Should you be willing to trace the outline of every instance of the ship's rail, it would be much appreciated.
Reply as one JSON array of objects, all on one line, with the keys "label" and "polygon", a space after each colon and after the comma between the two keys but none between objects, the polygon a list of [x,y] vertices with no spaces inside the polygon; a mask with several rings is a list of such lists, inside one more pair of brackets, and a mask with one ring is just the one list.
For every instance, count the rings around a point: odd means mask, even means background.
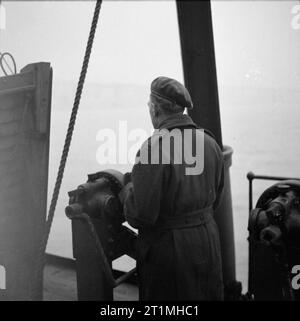
[{"label": "ship's rail", "polygon": [[290,177],[279,176],[263,175],[257,175],[252,172],[248,172],[247,177],[249,184],[249,213],[252,211],[253,207],[253,181],[256,180],[267,180],[274,181],[293,180],[300,180],[300,178]]}]

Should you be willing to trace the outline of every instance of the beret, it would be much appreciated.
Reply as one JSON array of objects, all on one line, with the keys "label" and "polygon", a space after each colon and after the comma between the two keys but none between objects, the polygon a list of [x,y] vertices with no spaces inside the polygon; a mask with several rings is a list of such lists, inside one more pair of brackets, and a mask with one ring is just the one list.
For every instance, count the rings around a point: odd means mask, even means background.
[{"label": "beret", "polygon": [[169,78],[161,76],[153,80],[151,84],[151,94],[168,100],[175,103],[180,106],[188,109],[192,109],[193,105],[192,100],[188,91],[181,83],[174,79]]}]

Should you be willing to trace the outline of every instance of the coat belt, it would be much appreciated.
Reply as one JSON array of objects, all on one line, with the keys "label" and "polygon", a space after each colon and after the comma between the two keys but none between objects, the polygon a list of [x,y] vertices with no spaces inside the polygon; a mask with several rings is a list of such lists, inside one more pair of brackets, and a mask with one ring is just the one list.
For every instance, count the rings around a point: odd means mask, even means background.
[{"label": "coat belt", "polygon": [[177,229],[193,227],[202,225],[208,223],[213,217],[213,210],[212,206],[210,206],[205,208],[186,213],[179,216],[170,217],[166,219],[165,219],[157,224],[157,229],[160,230]]}]

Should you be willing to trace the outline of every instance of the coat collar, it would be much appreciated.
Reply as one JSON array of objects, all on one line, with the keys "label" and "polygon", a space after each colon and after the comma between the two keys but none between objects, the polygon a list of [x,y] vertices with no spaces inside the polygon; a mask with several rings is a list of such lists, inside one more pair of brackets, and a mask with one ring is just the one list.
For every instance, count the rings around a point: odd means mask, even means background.
[{"label": "coat collar", "polygon": [[170,129],[182,127],[192,127],[196,128],[198,127],[193,121],[190,116],[189,116],[185,114],[174,114],[176,115],[171,115],[160,122],[158,130],[159,129]]},{"label": "coat collar", "polygon": [[[200,129],[202,127],[197,126],[193,121],[189,115],[185,114],[173,114],[175,115],[171,115],[160,122],[159,127],[158,129],[155,129],[155,133],[156,132],[162,129],[166,129],[170,130],[176,128],[189,127],[196,128]],[[209,130],[205,129],[203,129],[205,133],[212,137],[215,140],[215,136]]]}]

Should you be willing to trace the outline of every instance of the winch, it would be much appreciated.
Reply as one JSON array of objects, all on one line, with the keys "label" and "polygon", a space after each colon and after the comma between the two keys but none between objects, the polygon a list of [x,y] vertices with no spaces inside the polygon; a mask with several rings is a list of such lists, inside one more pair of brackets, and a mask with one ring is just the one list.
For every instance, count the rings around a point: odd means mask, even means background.
[{"label": "winch", "polygon": [[76,260],[78,300],[113,300],[113,288],[123,282],[135,273],[135,268],[116,279],[113,273],[112,266],[112,262],[125,254],[135,259],[136,255],[135,250],[137,234],[132,230],[123,224],[125,221],[123,214],[122,206],[119,200],[118,195],[123,186],[124,178],[123,174],[115,170],[107,170],[88,175],[88,181],[80,186],[75,190],[69,192],[69,204],[65,210],[66,214],[72,221],[73,251],[73,255]]},{"label": "winch", "polygon": [[300,300],[300,294],[292,285],[292,273],[293,267],[300,264],[300,180],[283,180],[265,190],[258,200],[255,208],[250,212],[248,230],[249,228],[249,293],[254,296],[254,300]]}]

